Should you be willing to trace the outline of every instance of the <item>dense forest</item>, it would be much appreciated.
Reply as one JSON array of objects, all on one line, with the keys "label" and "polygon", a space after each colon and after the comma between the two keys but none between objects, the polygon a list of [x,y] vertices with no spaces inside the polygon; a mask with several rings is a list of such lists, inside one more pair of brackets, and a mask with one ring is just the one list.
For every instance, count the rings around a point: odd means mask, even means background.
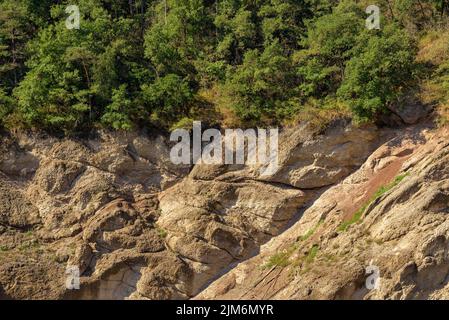
[{"label": "dense forest", "polygon": [[[446,0],[376,0],[380,10],[380,29],[370,29],[366,27],[368,1],[308,0],[7,0],[0,0],[0,124],[7,128],[35,128],[70,134],[101,127],[124,130],[145,126],[171,128],[189,125],[193,119],[204,121],[211,125],[232,126],[268,125],[315,119],[322,122],[331,117],[346,116],[360,122],[375,121],[393,105],[408,103],[412,99],[440,105],[443,114],[446,109],[449,87],[449,36],[446,22],[449,8]],[[77,5],[80,15],[79,28],[67,28],[67,20],[72,13],[67,7]]]}]

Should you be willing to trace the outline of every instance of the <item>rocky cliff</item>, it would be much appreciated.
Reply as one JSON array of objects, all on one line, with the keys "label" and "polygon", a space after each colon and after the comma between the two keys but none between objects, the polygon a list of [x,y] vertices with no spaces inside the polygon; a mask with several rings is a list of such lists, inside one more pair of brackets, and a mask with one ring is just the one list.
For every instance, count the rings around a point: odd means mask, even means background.
[{"label": "rocky cliff", "polygon": [[[169,161],[169,145],[165,138],[133,133],[123,134],[102,132],[88,139],[65,139],[33,134],[3,134],[0,149],[0,299],[185,299],[246,298],[273,299],[432,298],[446,297],[445,289],[449,267],[447,259],[449,225],[446,216],[449,205],[448,163],[449,145],[446,141],[447,131],[432,129],[423,124],[395,130],[353,126],[338,121],[320,134],[303,126],[286,129],[280,135],[280,168],[274,175],[259,177],[257,168],[242,166],[216,166],[198,165],[192,168],[175,166]],[[365,289],[366,269],[370,265],[379,267],[381,280],[377,290]],[[81,276],[80,290],[66,290],[66,268],[78,266]]]},{"label": "rocky cliff", "polygon": [[[416,299],[447,299],[449,295],[449,263],[448,250],[449,226],[447,217],[449,206],[449,156],[448,130],[431,131],[422,126],[410,128],[398,134],[394,133],[371,154],[360,168],[339,183],[330,188],[308,207],[292,227],[263,246],[257,256],[240,264],[227,274],[216,281],[200,294],[197,299]],[[376,268],[379,278],[376,286],[370,286],[369,269]]]}]

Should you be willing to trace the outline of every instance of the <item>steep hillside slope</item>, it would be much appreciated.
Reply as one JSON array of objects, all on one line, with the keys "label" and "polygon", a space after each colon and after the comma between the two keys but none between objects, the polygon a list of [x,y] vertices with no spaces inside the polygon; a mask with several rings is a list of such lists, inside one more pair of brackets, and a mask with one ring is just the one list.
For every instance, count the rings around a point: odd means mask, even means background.
[{"label": "steep hillside slope", "polygon": [[[447,208],[446,164],[449,145],[445,141],[446,131],[434,131],[423,125],[399,129],[380,129],[370,126],[357,128],[338,121],[321,134],[313,133],[305,126],[287,129],[280,135],[280,170],[271,176],[259,177],[257,168],[242,166],[216,166],[198,165],[193,168],[174,166],[169,160],[169,144],[161,137],[150,137],[143,134],[119,134],[101,133],[95,138],[79,140],[20,134],[2,136],[0,166],[0,298],[5,299],[165,299],[214,298],[289,298],[436,297],[444,295],[445,278],[449,267],[446,262],[445,216]],[[364,291],[365,268],[371,264],[380,267],[382,280],[380,290]],[[81,276],[81,290],[68,290],[66,269],[78,266]]]},{"label": "steep hillside slope", "polygon": [[[168,157],[169,147],[163,138],[149,138],[144,135],[100,133],[98,137],[83,140],[63,139],[23,135],[4,136],[0,161],[1,176],[0,237],[1,241],[0,264],[0,285],[3,298],[144,299],[187,299],[197,294],[212,281],[236,264],[257,254],[261,245],[285,230],[291,222],[297,219],[302,207],[306,206],[328,187],[359,167],[380,141],[380,132],[373,127],[354,128],[340,122],[323,135],[313,135],[304,127],[293,128],[281,134],[281,156],[282,171],[263,180],[259,179],[256,168],[241,166],[212,166],[198,165],[192,170],[172,165]],[[66,268],[78,267],[81,275],[81,290],[66,290]]]},{"label": "steep hillside slope", "polygon": [[[241,264],[207,288],[196,298],[217,299],[409,299],[449,298],[449,259],[448,254],[449,221],[447,216],[449,208],[449,155],[448,130],[429,131],[422,127],[413,127],[383,144],[375,151],[357,171],[324,193],[304,213],[297,223],[284,233],[263,246],[259,255]],[[376,267],[379,272],[378,288],[369,287],[369,275]]]}]

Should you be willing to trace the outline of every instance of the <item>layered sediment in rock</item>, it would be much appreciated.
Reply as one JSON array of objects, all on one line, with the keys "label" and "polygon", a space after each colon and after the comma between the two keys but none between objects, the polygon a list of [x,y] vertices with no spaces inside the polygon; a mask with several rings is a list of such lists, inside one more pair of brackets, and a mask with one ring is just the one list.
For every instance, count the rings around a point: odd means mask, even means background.
[{"label": "layered sediment in rock", "polygon": [[[440,281],[445,269],[444,201],[446,192],[444,169],[445,147],[421,127],[393,130],[364,127],[357,128],[339,122],[321,134],[313,134],[303,126],[287,129],[280,135],[280,170],[271,176],[259,177],[257,168],[238,166],[216,166],[198,165],[193,168],[174,166],[169,159],[169,146],[163,137],[150,137],[143,134],[115,134],[101,133],[92,139],[76,140],[24,135],[4,136],[0,152],[0,294],[1,298],[24,299],[64,298],[75,299],[188,299],[198,295],[202,298],[341,298],[393,296],[391,288],[375,293],[361,291],[365,265],[372,260],[387,274],[408,279],[418,290],[401,283],[400,297],[408,297],[437,295],[434,285],[424,293],[424,283]],[[360,223],[351,224],[344,232],[338,231],[343,221],[349,220],[379,188],[406,171],[407,177],[391,190],[369,205]],[[81,276],[81,290],[66,290],[66,268],[78,266]],[[283,251],[288,251],[288,262],[265,268],[270,257]],[[442,270],[440,279],[427,280],[433,269]],[[395,248],[400,251],[397,262],[386,254]],[[435,238],[431,226],[438,226],[442,233]],[[389,287],[399,288],[398,282],[385,280]],[[398,265],[407,269],[405,273],[395,270]],[[312,250],[314,257],[303,263]],[[429,204],[421,207],[417,202]]]},{"label": "layered sediment in rock", "polygon": [[[196,298],[217,299],[409,299],[446,299],[449,295],[448,277],[449,273],[448,242],[449,233],[447,215],[449,208],[449,186],[448,181],[449,145],[447,141],[447,130],[429,131],[418,127],[404,131],[397,137],[380,146],[367,160],[362,167],[343,181],[328,190],[308,209],[297,223],[280,236],[274,238],[262,248],[259,255],[241,264],[207,288]],[[374,267],[378,270],[379,280],[374,288],[369,276]],[[354,219],[354,214],[360,214],[358,220]]]}]

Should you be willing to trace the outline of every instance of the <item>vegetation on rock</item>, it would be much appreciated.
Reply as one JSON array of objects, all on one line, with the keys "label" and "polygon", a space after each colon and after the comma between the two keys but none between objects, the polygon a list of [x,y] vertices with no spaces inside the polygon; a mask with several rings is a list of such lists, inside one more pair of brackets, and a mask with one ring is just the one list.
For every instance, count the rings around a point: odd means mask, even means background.
[{"label": "vegetation on rock", "polygon": [[[412,1],[380,1],[381,15],[381,30],[368,30],[365,26],[367,1],[343,0],[282,0],[239,1],[233,0],[135,0],[131,1],[91,0],[64,1],[0,0],[0,123],[7,127],[31,127],[66,133],[76,133],[100,126],[126,131],[139,126],[178,127],[192,119],[206,121],[211,124],[232,125],[277,124],[317,117],[321,122],[347,109],[358,121],[375,121],[393,105],[401,104],[405,95],[422,83],[418,80],[424,76],[417,48],[417,42],[444,34],[447,11],[443,1],[430,0]],[[447,56],[441,55],[441,61],[424,61],[432,64],[433,76],[444,81],[425,83],[442,92],[447,84]],[[67,14],[66,9],[68,5],[78,5],[80,13],[80,29],[68,29],[66,25]],[[441,41],[441,52],[447,51],[447,42]],[[443,110],[447,96],[439,96]]]}]

